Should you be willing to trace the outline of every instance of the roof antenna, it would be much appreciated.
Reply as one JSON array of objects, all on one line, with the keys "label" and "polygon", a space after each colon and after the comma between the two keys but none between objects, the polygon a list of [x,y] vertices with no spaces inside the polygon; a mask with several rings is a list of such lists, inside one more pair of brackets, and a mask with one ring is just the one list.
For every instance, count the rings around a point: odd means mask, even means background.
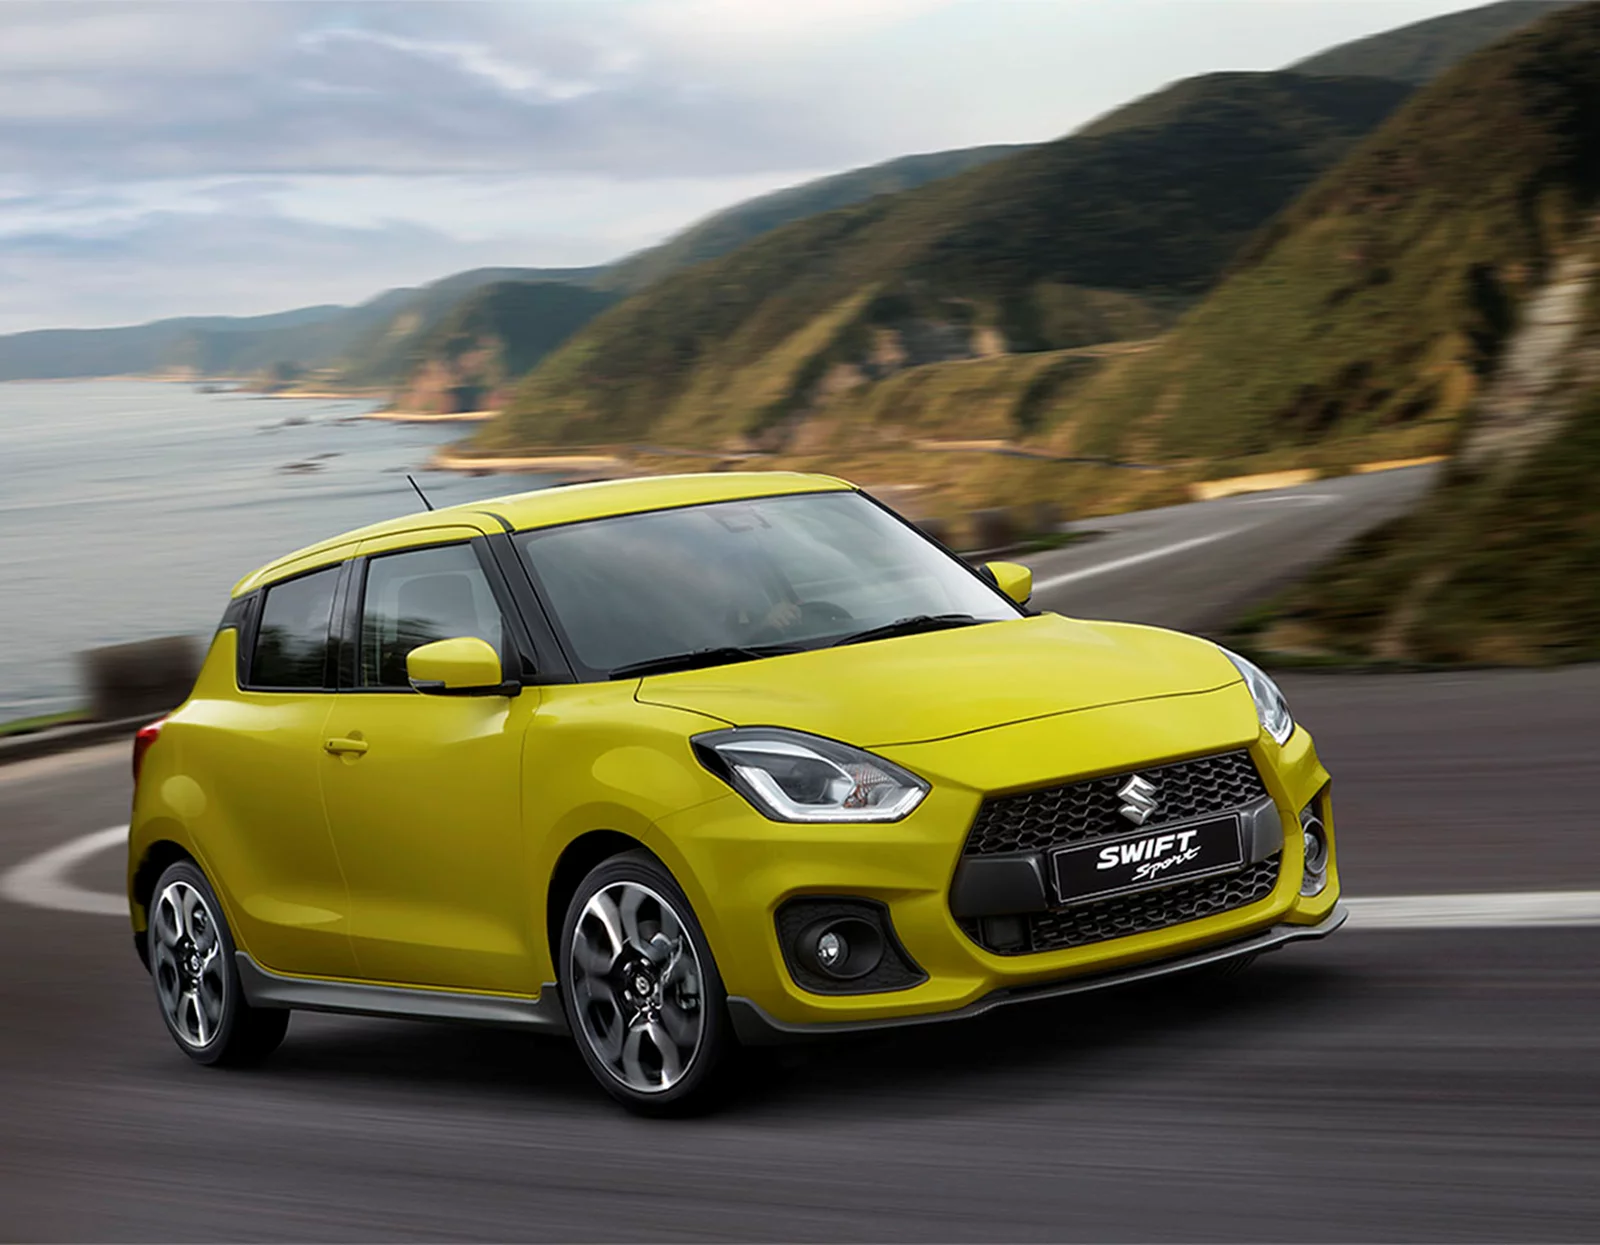
[{"label": "roof antenna", "polygon": [[422,501],[427,510],[431,512],[435,509],[411,474],[407,473],[406,478]]}]

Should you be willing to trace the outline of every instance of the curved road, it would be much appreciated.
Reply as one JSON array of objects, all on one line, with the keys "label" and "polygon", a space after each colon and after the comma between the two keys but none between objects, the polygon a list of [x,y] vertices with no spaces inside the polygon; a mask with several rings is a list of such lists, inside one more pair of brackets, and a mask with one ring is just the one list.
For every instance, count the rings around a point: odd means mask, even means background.
[{"label": "curved road", "polygon": [[[1201,991],[1170,983],[998,1012],[979,1021],[787,1050],[757,1066],[744,1095],[716,1117],[683,1122],[635,1121],[603,1099],[566,1043],[504,1032],[298,1015],[280,1055],[258,1072],[220,1073],[192,1067],[163,1032],[121,919],[0,901],[0,1235],[14,1239],[1057,1239],[1595,1239],[1600,1233],[1600,924],[1589,898],[1567,912],[1546,893],[1600,889],[1600,844],[1591,792],[1600,742],[1600,667],[1559,672],[1286,677],[1284,686],[1333,769],[1346,889],[1373,902],[1338,937],[1272,957],[1226,987]],[[1041,602],[1070,613],[1127,616],[1203,629],[1415,494],[1426,478],[1400,472],[1099,522],[1101,540],[1036,558]],[[126,747],[117,745],[0,769],[0,869],[126,819]],[[1422,902],[1381,897],[1534,892],[1520,907],[1561,923],[1529,928],[1503,903],[1469,904],[1467,918],[1439,928]],[[93,895],[119,889],[117,853],[95,851],[61,879]],[[8,880],[26,898],[62,899],[36,874]]]}]

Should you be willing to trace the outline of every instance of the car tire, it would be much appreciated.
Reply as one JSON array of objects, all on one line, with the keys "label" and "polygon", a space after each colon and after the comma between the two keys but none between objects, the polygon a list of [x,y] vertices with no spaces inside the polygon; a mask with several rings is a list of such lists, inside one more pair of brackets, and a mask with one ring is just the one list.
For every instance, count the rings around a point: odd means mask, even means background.
[{"label": "car tire", "polygon": [[720,1099],[729,1081],[727,1063],[735,1045],[722,982],[703,931],[681,887],[655,857],[640,849],[608,858],[584,877],[566,911],[561,928],[558,974],[566,1017],[583,1059],[600,1085],[632,1112],[649,1115],[683,1115],[704,1110]]},{"label": "car tire", "polygon": [[148,963],[162,1020],[179,1048],[198,1064],[224,1066],[250,1066],[261,1062],[277,1048],[285,1036],[290,1011],[250,1007],[244,996],[235,959],[235,946],[221,906],[203,873],[194,863],[185,860],[172,864],[159,877],[151,897],[146,947]]}]

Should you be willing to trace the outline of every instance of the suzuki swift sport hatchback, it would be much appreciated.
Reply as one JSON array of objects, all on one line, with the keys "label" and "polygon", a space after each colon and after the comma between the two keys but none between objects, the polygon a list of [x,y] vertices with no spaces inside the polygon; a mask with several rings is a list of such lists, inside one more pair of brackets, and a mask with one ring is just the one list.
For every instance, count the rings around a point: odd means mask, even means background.
[{"label": "suzuki swift sport hatchback", "polygon": [[1274,684],[1252,664],[1200,639],[1141,626],[1081,621],[1027,609],[1031,574],[1018,565],[969,566],[860,491],[834,478],[786,474],[721,474],[577,485],[417,515],[340,536],[272,563],[238,583],[188,702],[137,737],[128,880],[133,927],[165,1023],[181,1049],[203,1064],[259,1060],[281,1041],[291,1009],[495,1022],[571,1033],[599,1084],[636,1110],[676,1110],[704,1096],[734,1044],[970,1016],[995,1006],[1247,958],[1340,924],[1328,776]]}]

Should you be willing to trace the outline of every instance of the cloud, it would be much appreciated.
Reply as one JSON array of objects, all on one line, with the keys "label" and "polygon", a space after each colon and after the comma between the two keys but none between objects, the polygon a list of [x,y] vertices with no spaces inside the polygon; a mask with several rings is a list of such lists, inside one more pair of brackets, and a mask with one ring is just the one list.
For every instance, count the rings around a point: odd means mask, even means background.
[{"label": "cloud", "polygon": [[[692,173],[715,175],[850,161],[866,146],[847,133],[820,131],[787,99],[762,97],[741,81],[750,39],[707,59],[661,6],[573,4],[496,5],[421,3],[404,5],[236,4],[127,7],[0,5],[0,165],[48,182],[213,175],[435,172],[581,172],[645,178]],[[763,28],[760,3],[733,7],[716,19],[725,33],[767,31],[766,45],[780,50],[786,33],[816,25],[788,17]],[[728,73],[711,71],[719,54]]]},{"label": "cloud", "polygon": [[564,79],[550,75],[533,66],[515,64],[499,56],[484,44],[420,39],[351,27],[306,32],[298,38],[302,46],[326,52],[338,52],[340,44],[366,44],[412,56],[424,62],[440,65],[478,79],[503,92],[515,96],[532,96],[557,102],[580,98],[603,88],[593,80]]},{"label": "cloud", "polygon": [[808,176],[797,172],[760,177],[662,179],[640,197],[606,177],[298,177],[154,182],[43,194],[0,194],[0,333],[60,325],[111,325],[188,314],[257,314],[310,303],[358,303],[391,286],[417,284],[477,265],[582,266],[601,263],[658,241],[690,219]]},{"label": "cloud", "polygon": [[0,324],[98,323],[190,311],[256,312],[311,301],[358,299],[379,288],[481,263],[552,265],[596,263],[652,241],[714,209],[770,188],[915,151],[1052,137],[1129,98],[1190,72],[1283,64],[1334,41],[1452,7],[1452,0],[1387,0],[1383,5],[1251,0],[1084,0],[1002,4],[992,0],[569,0],[463,3],[233,0],[223,3],[0,2]]}]

